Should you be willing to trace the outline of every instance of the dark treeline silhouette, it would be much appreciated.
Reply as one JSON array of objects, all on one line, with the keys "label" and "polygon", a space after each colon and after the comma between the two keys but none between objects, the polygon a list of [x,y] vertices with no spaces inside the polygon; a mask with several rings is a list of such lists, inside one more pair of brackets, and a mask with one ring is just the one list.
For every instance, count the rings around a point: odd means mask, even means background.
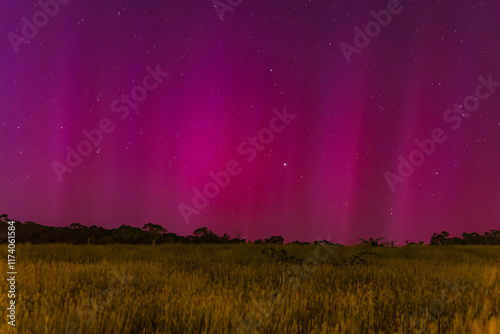
[{"label": "dark treeline silhouette", "polygon": [[[171,243],[204,244],[246,243],[245,239],[241,237],[239,231],[233,239],[227,233],[220,236],[204,227],[194,230],[192,235],[183,236],[168,232],[165,228],[160,225],[148,223],[141,228],[123,225],[115,229],[106,229],[95,225],[87,226],[77,223],[73,223],[67,227],[54,227],[41,225],[31,221],[21,222],[15,220],[15,238],[17,243],[24,243],[28,242],[34,244],[57,243],[82,244],[160,244]],[[492,230],[481,235],[477,233],[463,233],[461,238],[448,238],[449,234],[445,230],[440,234],[434,233],[428,245],[500,245],[500,231]],[[395,241],[387,242],[380,242],[383,238],[360,239],[363,246],[394,247]],[[0,218],[0,243],[7,242],[8,221],[13,221],[4,213]],[[272,236],[268,238],[255,240],[254,244],[271,245],[284,245],[284,238],[280,236]],[[313,242],[313,244],[319,244],[338,245],[325,240]],[[311,243],[295,241],[291,243],[306,245]],[[407,246],[416,244],[406,242]],[[421,241],[418,245],[424,245]]]},{"label": "dark treeline silhouette", "polygon": [[474,232],[470,233],[462,233],[462,238],[456,237],[452,237],[448,238],[449,234],[448,232],[444,231],[439,234],[436,233],[435,232],[431,238],[430,245],[500,245],[500,230],[493,229],[488,232],[486,232],[482,235]]},{"label": "dark treeline silhouette", "polygon": [[[205,227],[199,228],[193,231],[193,235],[183,236],[168,232],[165,228],[160,225],[149,223],[145,224],[142,228],[133,227],[128,225],[123,225],[115,229],[107,229],[93,225],[88,227],[78,223],[74,223],[67,227],[54,227],[41,225],[31,221],[27,221],[23,223],[19,221],[15,221],[15,238],[17,243],[24,243],[28,242],[34,244],[57,243],[84,244],[112,244],[116,243],[125,244],[152,244],[177,243],[187,243],[191,244],[214,243],[220,244],[229,243],[246,243],[245,239],[238,236],[232,239],[227,233],[220,237]],[[13,221],[5,214],[0,215],[0,242],[7,242],[8,221]],[[274,236],[261,243],[266,244],[283,244],[283,238],[280,236]]]}]

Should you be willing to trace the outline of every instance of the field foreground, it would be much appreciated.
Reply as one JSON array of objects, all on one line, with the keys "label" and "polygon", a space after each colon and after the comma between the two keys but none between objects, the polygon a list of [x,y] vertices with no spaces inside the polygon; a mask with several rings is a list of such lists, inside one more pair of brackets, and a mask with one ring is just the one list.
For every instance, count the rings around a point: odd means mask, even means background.
[{"label": "field foreground", "polygon": [[[171,245],[145,246],[111,245],[106,246],[34,245],[17,245],[16,327],[9,326],[5,317],[8,300],[6,292],[0,295],[0,300],[4,314],[0,327],[0,333],[66,334],[95,333],[341,333],[500,333],[500,285],[499,280],[500,246],[415,246],[399,248],[373,248],[302,245],[277,246],[263,254],[267,246],[248,244],[210,245]],[[7,247],[1,247],[2,256],[7,260]]]}]

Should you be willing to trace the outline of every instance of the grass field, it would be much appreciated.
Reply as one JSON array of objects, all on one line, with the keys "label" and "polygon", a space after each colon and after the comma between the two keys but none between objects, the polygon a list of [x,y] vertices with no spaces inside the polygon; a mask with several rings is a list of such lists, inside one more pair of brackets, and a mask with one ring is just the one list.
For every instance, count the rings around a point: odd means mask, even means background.
[{"label": "grass field", "polygon": [[[169,245],[147,246],[111,245],[105,246],[36,245],[17,245],[17,261],[16,330],[20,333],[47,334],[72,333],[218,333],[393,333],[500,333],[500,247],[478,246],[435,247],[417,246],[398,248],[325,247],[310,245],[288,245],[274,247],[286,250],[289,255],[308,260],[302,263],[286,257],[279,259],[261,253],[266,246],[247,244],[215,245]],[[0,299],[4,314],[0,327],[1,334],[15,332],[6,320],[7,294],[2,292]],[[357,260],[352,255],[367,249],[375,254],[365,254]],[[2,256],[7,259],[7,247],[1,247]]]}]

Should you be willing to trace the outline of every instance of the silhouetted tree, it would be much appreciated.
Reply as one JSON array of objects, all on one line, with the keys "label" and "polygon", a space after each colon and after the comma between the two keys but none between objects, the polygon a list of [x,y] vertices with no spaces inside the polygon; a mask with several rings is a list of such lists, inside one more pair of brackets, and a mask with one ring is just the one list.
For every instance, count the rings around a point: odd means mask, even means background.
[{"label": "silhouetted tree", "polygon": [[193,235],[197,237],[203,237],[207,235],[208,235],[209,232],[207,227],[203,227],[196,229],[193,231]]},{"label": "silhouetted tree", "polygon": [[140,228],[133,227],[126,225],[122,225],[117,229],[113,231],[112,235],[114,240],[120,243],[138,244],[142,243],[146,243],[146,239],[144,234]]},{"label": "silhouetted tree", "polygon": [[442,245],[447,244],[446,238],[449,236],[449,233],[445,231],[442,231],[440,234],[434,233],[432,237],[431,238],[430,245]]},{"label": "silhouetted tree", "polygon": [[222,243],[223,239],[218,236],[206,227],[202,227],[193,231],[194,239],[193,237],[194,242],[201,243]]},{"label": "silhouetted tree", "polygon": [[69,225],[70,229],[75,230],[80,230],[85,229],[88,227],[81,225],[83,224],[77,223],[73,223]]},{"label": "silhouetted tree", "polygon": [[379,244],[379,241],[382,240],[387,240],[383,237],[380,237],[376,239],[373,238],[369,238],[368,240],[360,238],[359,240],[363,241],[360,243],[363,245],[372,246],[376,247],[379,246],[381,247],[385,245],[386,244]]},{"label": "silhouetted tree", "polygon": [[283,245],[284,239],[282,236],[271,236],[270,238],[266,239],[265,240],[265,244],[279,244]]},{"label": "silhouetted tree", "polygon": [[240,229],[236,227],[236,229],[235,227],[233,231],[234,235],[234,238],[240,240],[242,239],[241,235],[241,231]]},{"label": "silhouetted tree", "polygon": [[153,223],[148,223],[143,226],[142,230],[145,231],[152,241],[152,244],[155,245],[157,240],[163,235],[167,233],[167,230],[160,225],[152,224]]}]

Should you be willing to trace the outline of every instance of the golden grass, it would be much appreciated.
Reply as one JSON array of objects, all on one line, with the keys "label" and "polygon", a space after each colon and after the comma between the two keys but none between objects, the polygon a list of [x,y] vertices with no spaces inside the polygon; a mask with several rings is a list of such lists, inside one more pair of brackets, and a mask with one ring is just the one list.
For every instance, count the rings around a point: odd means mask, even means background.
[{"label": "golden grass", "polygon": [[[34,334],[119,333],[247,333],[242,320],[255,325],[255,333],[403,333],[419,333],[419,328],[409,325],[419,320],[424,333],[472,333],[489,334],[500,333],[500,286],[499,281],[500,247],[484,246],[377,248],[371,250],[381,256],[366,256],[369,264],[339,267],[323,262],[308,267],[311,273],[302,270],[295,274],[292,263],[274,262],[260,252],[266,246],[254,245],[169,245],[147,246],[112,245],[107,246],[33,245],[17,245],[17,300],[16,329],[18,333]],[[312,257],[316,246],[286,245],[285,249],[291,254],[303,258]],[[349,256],[360,251],[358,247],[334,248],[334,257],[340,255]],[[0,325],[0,333],[14,333],[5,316]],[[6,292],[0,295],[0,300],[4,313],[8,301]],[[7,247],[2,246],[0,253],[7,260]],[[431,312],[440,315],[432,320]],[[282,277],[288,271],[289,279]]]}]

